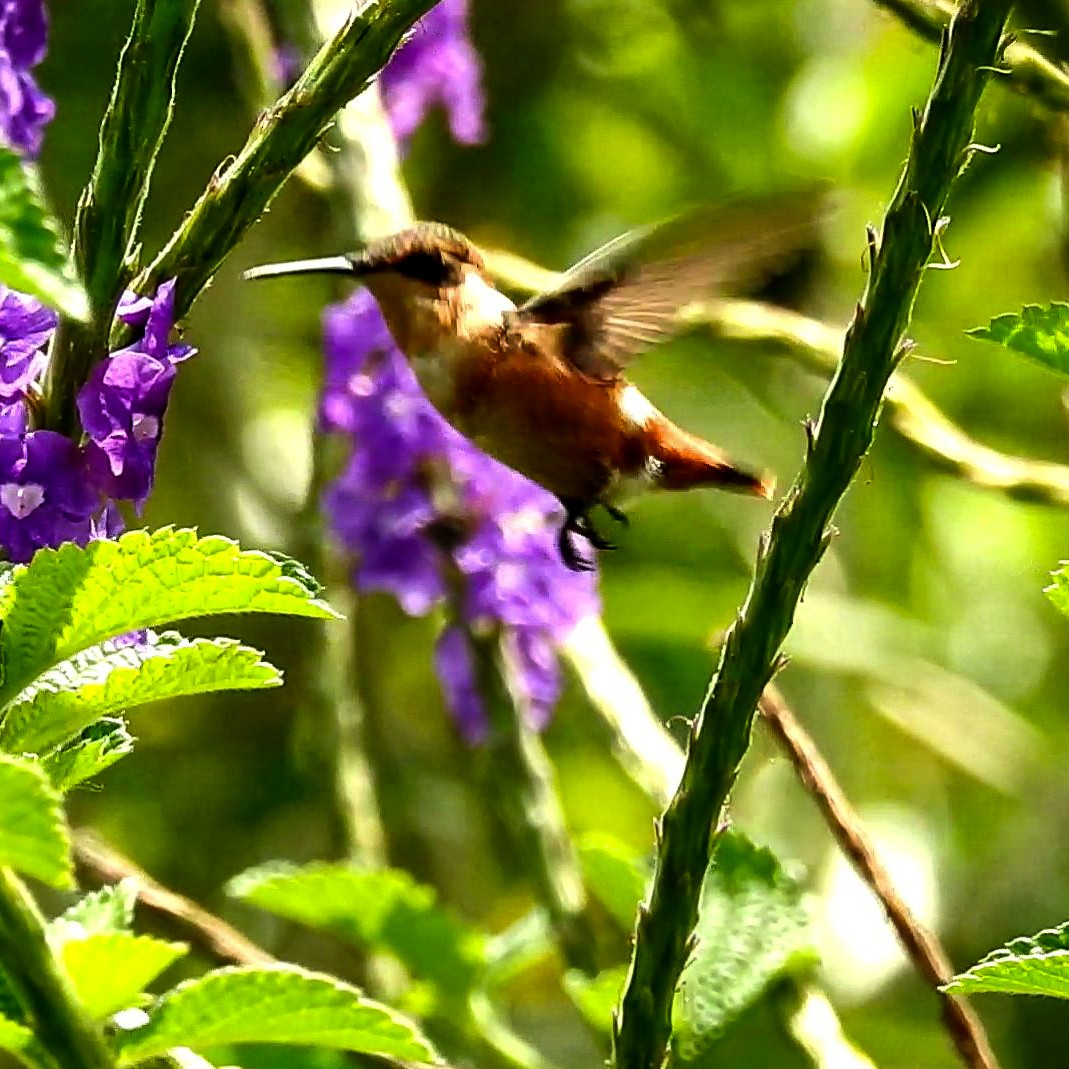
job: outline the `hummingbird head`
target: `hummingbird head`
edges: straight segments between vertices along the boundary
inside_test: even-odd
[[[373,241],[362,250],[347,256],[354,274],[374,291],[382,279],[391,278],[403,287],[422,287],[437,291],[460,285],[466,268],[482,272],[485,267],[481,255],[471,242],[461,234],[443,224],[424,222],[384,238]]]
[[[397,344],[408,354],[433,351],[443,335],[458,332],[465,322],[471,323],[501,311],[488,306],[510,303],[486,281],[483,258],[473,244],[460,233],[441,223],[419,222],[412,227],[371,242],[358,251],[333,257],[260,266],[245,272],[246,280],[302,273],[331,273],[348,275],[367,288],[378,303]]]

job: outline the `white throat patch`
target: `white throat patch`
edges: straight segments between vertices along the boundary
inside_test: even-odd
[[[506,296],[486,281],[478,272],[473,270],[466,272],[459,290],[459,313],[468,329],[501,325],[506,313],[516,311],[516,305]]]

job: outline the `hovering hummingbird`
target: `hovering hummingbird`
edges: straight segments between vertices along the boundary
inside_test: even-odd
[[[635,492],[713,487],[769,498],[773,479],[735,464],[721,449],[672,423],[623,374],[630,360],[678,330],[680,308],[707,295],[727,278],[753,272],[769,251],[751,229],[727,242],[711,240],[707,222],[693,215],[618,237],[568,270],[559,286],[517,307],[489,278],[482,255],[467,238],[442,223],[420,223],[350,254],[260,266],[244,272],[246,280],[304,273],[343,273],[366,287],[377,302],[395,342],[408,359],[423,390],[444,418],[483,450],[555,494],[566,511],[558,542],[563,562],[573,570],[590,570],[594,565],[576,551],[570,535],[581,535],[597,549],[616,548],[596,528],[589,513],[600,504],[617,522],[627,522],[617,503]]]

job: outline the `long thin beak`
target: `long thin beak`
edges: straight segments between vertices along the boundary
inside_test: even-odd
[[[262,265],[247,269],[243,274],[243,280],[249,280],[312,273],[328,273],[352,276],[360,274],[350,257],[343,255],[326,257]]]

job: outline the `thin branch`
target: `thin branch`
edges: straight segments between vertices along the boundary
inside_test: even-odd
[[[926,929],[897,892],[890,874],[880,860],[862,824],[818,749],[773,685],[766,689],[759,706],[762,716],[772,735],[790,759],[802,784],[817,804],[844,854],[878,899],[916,970],[935,990],[942,1003],[942,1019],[949,1035],[963,1062],[974,1069],[994,1069],[997,1065],[982,1025],[965,999],[939,990],[954,976],[953,967],[935,934]]]
[[[906,439],[919,448],[937,467],[981,487],[996,490],[1018,499],[1066,507],[1069,503],[1069,466],[1000,453],[976,441],[944,415],[901,369],[892,377],[885,400],[892,427]],[[720,300],[689,309],[686,317],[692,324],[705,326],[716,336],[740,342],[780,346],[817,372],[824,373],[834,370],[844,337],[841,330],[786,309],[754,301]]]
[[[886,215],[881,240],[871,233],[869,282],[847,334],[841,363],[826,395],[819,421],[810,432],[805,466],[773,518],[770,535],[763,541],[748,596],[730,630],[701,711],[693,724],[681,786],[658,823],[656,864],[649,896],[639,911],[632,958],[613,1028],[613,1052],[616,1069],[658,1069],[669,1052],[673,995],[687,958],[702,886],[723,808],[749,743],[752,722],[760,695],[780,664],[780,649],[807,581],[831,540],[831,518],[871,444],[888,379],[906,352],[903,343],[916,295],[935,241],[933,221],[940,219],[951,187],[966,161],[977,105],[992,68],[998,61],[1011,0],[965,0],[951,23],[941,51],[935,83],[922,115],[917,115],[908,159]]]
[[[888,915],[915,969],[944,1001],[944,1017],[953,1042],[964,1053],[983,1052],[988,1062],[965,1059],[970,1066],[995,1065],[982,1026],[963,999],[953,1000],[938,990],[954,973],[938,937],[923,927],[897,893],[858,817],[816,746],[774,685],[767,687],[758,707],[776,742],[784,749],[801,781],[817,803],[838,845]],[[618,760],[655,804],[663,806],[680,779],[685,756],[665,730],[633,675],[617,654],[599,621],[582,624],[563,650],[585,689],[592,707],[609,732]],[[823,1019],[835,1011],[822,1004],[819,991],[788,992],[800,998],[798,1013],[810,1000]],[[834,1037],[838,1027],[823,1030]]]
[[[1032,47],[1020,41],[1013,41],[1006,49],[1001,63],[1011,76],[1006,80],[1010,86],[1032,96],[1045,106],[1057,110],[1069,110],[1069,73]],[[912,30],[930,41],[938,43],[954,12],[956,6],[943,0],[873,0],[877,5],[895,15]]]
[[[159,883],[94,832],[81,828],[74,835],[74,854],[79,882],[97,885],[114,884],[124,879],[133,879],[138,902],[161,921],[162,926],[176,934],[211,959],[222,963],[254,966],[270,964],[276,959],[237,930],[196,903]]]

